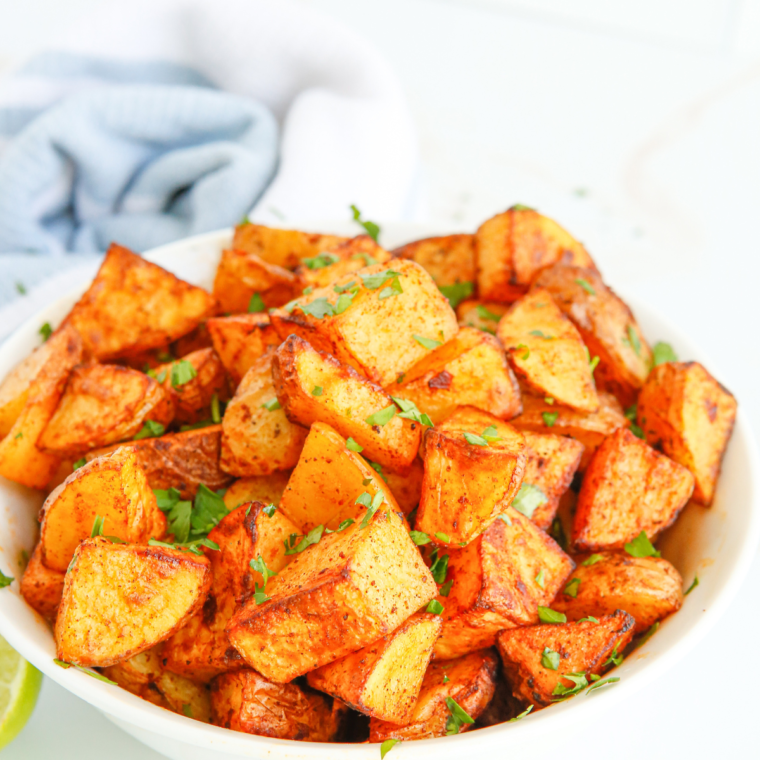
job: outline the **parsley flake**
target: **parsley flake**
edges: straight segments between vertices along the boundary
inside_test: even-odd
[[[415,403],[399,397],[391,396],[392,400],[401,410],[397,416],[414,421],[424,426],[433,427],[432,421],[428,415],[420,412]]]
[[[548,607],[538,605],[538,615],[541,622],[549,624],[563,624],[567,622],[566,614],[554,610]]]
[[[536,576],[535,581],[540,588],[545,589],[545,570],[542,568]]]
[[[453,579],[451,579],[439,588],[439,595],[444,597],[448,597],[452,588],[453,584]]]
[[[462,432],[465,439],[469,444],[483,447],[488,446],[488,441],[481,436],[468,432]]]
[[[73,667],[83,673],[108,684],[113,685],[118,685],[118,684],[99,673],[87,668],[71,663],[70,663],[54,658],[54,663],[66,670]]]
[[[351,437],[348,437],[346,445],[348,450],[357,453],[361,453],[364,447],[359,444]]]
[[[0,589],[8,587],[15,579],[13,577],[7,576],[0,570]]]
[[[103,530],[104,519],[102,516],[96,515],[91,532],[91,538],[94,538],[98,536],[102,536]]]
[[[671,362],[677,362],[678,358],[672,346],[668,343],[660,341],[655,344],[653,348],[653,366],[657,366],[664,363]]]
[[[194,366],[188,361],[183,359],[177,362],[172,363],[170,374],[172,387],[176,389],[188,383],[197,376],[197,372]]]
[[[566,585],[563,591],[564,594],[573,598],[577,598],[577,594],[582,580],[576,577],[570,580]]]
[[[461,303],[472,295],[474,291],[474,286],[473,282],[459,282],[449,285],[439,286],[440,292],[447,298],[452,309],[454,309]]]
[[[531,520],[537,508],[547,503],[548,499],[541,488],[532,484],[523,482],[518,492],[513,501],[511,506],[519,512]]]
[[[592,616],[588,616],[578,620],[577,622],[581,623],[582,622],[591,622],[597,624],[599,623],[599,621],[596,617]]]
[[[586,567],[592,566],[598,562],[603,560],[605,558],[600,554],[595,554],[597,553],[591,555],[585,560],[580,564]]]
[[[315,386],[312,390],[312,396],[318,397],[323,395],[323,387],[319,386]]]
[[[552,693],[553,696],[558,696],[564,699],[565,698],[578,693],[587,687],[589,684],[585,673],[581,672],[567,673],[561,677],[572,682],[573,686],[569,687],[562,683],[562,681],[558,682]]]
[[[147,438],[160,437],[165,431],[165,427],[164,425],[153,420],[146,420],[138,433],[134,435],[133,440],[139,440]]]
[[[437,532],[433,534],[438,540],[444,543],[450,543],[451,540],[449,535],[443,532]]]
[[[622,663],[624,658],[622,654],[618,654],[618,644],[616,643],[610,656],[603,664],[602,667],[614,666],[618,666]]]
[[[521,713],[505,722],[512,722],[520,720],[528,715],[533,709],[534,705],[530,704],[528,708]]]
[[[274,503],[270,503],[261,510],[269,517],[272,518],[278,507]]]
[[[628,324],[626,329],[627,335],[627,343],[633,349],[637,356],[641,357],[641,343],[637,333],[631,324]]]
[[[437,557],[430,567],[430,571],[436,583],[440,585],[446,581],[447,570],[448,570],[449,555],[445,555],[441,557]]]
[[[248,308],[248,313],[260,313],[265,311],[266,307],[262,298],[259,293],[254,293],[251,297],[249,301]]]
[[[441,342],[436,340],[423,337],[419,335],[413,334],[413,338],[418,344],[427,349],[432,350],[440,346]]]
[[[334,307],[334,311],[335,315],[339,315],[345,312],[352,304],[355,293],[342,293],[338,298],[336,302]]]
[[[598,689],[608,685],[616,683],[620,681],[620,677],[612,677],[606,679],[597,681],[597,682],[590,686],[586,692],[587,695]]]
[[[426,545],[431,542],[431,537],[426,533],[421,531],[411,530],[409,534],[413,542],[418,546]]]
[[[695,575],[693,580],[691,584],[688,588],[684,593],[684,597],[685,596],[691,593],[699,584],[699,579],[697,575]]]
[[[529,334],[536,337],[539,337],[545,340],[555,340],[554,336],[545,334],[544,332],[538,329],[530,330]]]
[[[639,535],[630,542],[625,543],[624,548],[629,555],[639,558],[644,557],[660,557],[661,553],[655,549],[643,529]]]
[[[324,297],[319,297],[308,303],[296,303],[295,308],[299,308],[304,314],[312,316],[317,319],[321,319],[327,316],[332,316],[336,313],[333,305]]]
[[[385,760],[384,759],[387,753],[391,751],[396,744],[400,743],[401,740],[395,739],[388,739],[382,742],[380,749],[381,753],[381,760]]]
[[[522,361],[523,360],[527,360],[530,356],[530,348],[526,345],[521,343],[516,346],[513,350],[523,350],[526,352],[520,357]]]
[[[596,291],[586,279],[582,278],[578,278],[574,281],[579,285],[589,294],[596,297]]]
[[[555,423],[559,416],[559,412],[543,412],[542,417],[544,424],[548,427],[553,427]]]
[[[349,207],[353,215],[353,220],[357,222],[376,243],[380,232],[380,227],[375,223],[367,220],[363,220],[361,213],[357,207],[353,204]]]
[[[87,460],[86,457],[83,457],[74,462],[73,466],[73,470],[75,471],[87,464]]]
[[[339,256],[328,252],[323,252],[314,257],[309,257],[302,259],[302,263],[310,270],[318,270],[329,266],[340,261]]]
[[[557,672],[560,661],[560,656],[558,652],[554,651],[547,647],[545,647],[542,653],[541,660],[541,664],[546,668]]]
[[[51,326],[49,322],[45,322],[39,329],[39,333],[42,337],[44,341],[47,341],[51,336],[53,332],[53,328]]]
[[[275,397],[262,404],[261,403],[261,408],[265,408],[266,410],[271,412],[276,410],[281,409],[281,405],[278,399]]]
[[[426,608],[426,612],[436,615],[440,615],[444,610],[444,606],[438,601],[435,599],[430,601]]]
[[[214,393],[211,400],[211,419],[214,424],[219,424],[221,421],[221,416],[220,403],[218,394]]]
[[[658,620],[643,634],[636,645],[636,649],[642,647],[654,634],[658,629],[660,624]]]
[[[487,308],[481,304],[476,305],[476,312],[479,318],[484,321],[498,322],[501,320],[501,316],[491,311]]]
[[[451,735],[458,734],[463,725],[468,724],[473,724],[474,720],[452,697],[446,697],[446,704],[450,714],[446,723],[446,735]]]
[[[378,426],[382,427],[390,421],[396,415],[396,406],[393,404],[380,410],[367,417],[364,421],[371,426]]]
[[[286,548],[285,554],[290,555],[303,552],[307,548],[312,545],[316,544],[320,541],[324,531],[324,525],[318,525],[301,538],[297,545]]]

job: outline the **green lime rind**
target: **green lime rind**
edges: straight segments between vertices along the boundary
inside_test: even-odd
[[[37,701],[42,681],[42,674],[10,647],[4,639],[0,636],[0,750],[9,744],[21,731],[31,716]]]

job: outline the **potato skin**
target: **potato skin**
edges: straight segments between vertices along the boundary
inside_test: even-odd
[[[666,363],[654,368],[648,376],[638,399],[638,422],[651,446],[661,450],[672,459],[690,470],[695,478],[693,500],[707,507],[712,503],[723,457],[733,430],[738,405],[732,394],[712,377],[702,365],[694,362],[682,363]]]
[[[431,276],[439,287],[460,283],[470,283],[474,286],[475,277],[474,254],[474,234],[455,234],[446,236],[427,238],[409,243],[392,251],[393,256],[413,260],[424,268]]]
[[[643,530],[652,542],[666,528],[673,523],[690,498],[694,485],[694,478],[687,469],[655,451],[627,429],[620,429],[605,440],[594,454],[583,480],[573,521],[572,539],[575,546],[581,551],[622,548]]]
[[[655,623],[681,608],[683,600],[683,581],[677,570],[666,559],[654,557],[633,557],[624,552],[614,551],[603,551],[594,556],[593,564],[584,564],[591,555],[581,555],[577,557],[578,564],[567,584],[577,577],[580,581],[574,598],[563,591],[559,593],[551,605],[553,609],[564,613],[569,620],[577,620],[590,615],[596,617],[612,614],[616,609],[623,609],[635,618],[635,634],[643,633]]]
[[[63,591],[65,573],[49,569],[42,563],[41,554],[41,545],[39,542],[35,548],[25,570],[20,583],[20,592],[26,602],[36,611],[50,623],[54,623]]]

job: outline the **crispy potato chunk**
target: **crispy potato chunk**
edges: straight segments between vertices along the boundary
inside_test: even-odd
[[[583,481],[573,522],[572,542],[579,550],[620,549],[644,531],[651,542],[674,521],[691,496],[694,486],[694,477],[687,469],[654,450],[626,429],[620,429],[604,441],[594,454]]]
[[[691,471],[695,479],[693,500],[707,506],[712,503],[724,453],[733,430],[738,404],[731,393],[714,379],[701,364],[691,363],[666,363],[654,368],[647,378],[638,399],[638,422],[651,445]]]
[[[442,633],[434,648],[435,659],[452,659],[495,643],[496,634],[502,629],[538,623],[538,605],[547,606],[573,570],[574,563],[548,535],[511,506],[484,534],[464,548],[449,551],[447,577],[451,584],[447,597],[439,593],[438,600],[444,607]]]
[[[42,563],[41,554],[41,546],[39,542],[34,550],[25,570],[20,585],[20,593],[29,605],[49,622],[54,623],[63,590],[65,573],[49,569]]]
[[[296,269],[295,273],[303,289],[308,287],[317,288],[326,287],[338,279],[373,264],[389,262],[391,255],[367,235],[360,235],[322,252],[314,258],[304,260]]]
[[[163,489],[176,488],[184,499],[192,499],[201,483],[213,490],[223,489],[232,482],[233,477],[222,471],[219,466],[222,425],[214,426],[130,442],[129,446],[135,451],[140,468],[144,471],[151,489]],[[110,454],[122,444],[93,451],[85,455],[88,461]]]
[[[329,742],[338,739],[346,710],[327,696],[304,689],[295,684],[272,683],[254,670],[241,670],[233,673],[226,673],[215,678],[211,687],[212,723],[233,730],[256,735],[311,742]]]
[[[585,471],[595,451],[605,439],[619,428],[627,428],[630,424],[616,398],[610,394],[599,392],[600,408],[597,413],[585,414],[554,404],[549,404],[545,398],[523,393],[523,413],[511,421],[512,425],[521,431],[530,431],[542,434],[552,434],[572,437],[585,446],[578,469],[580,473]]]
[[[557,223],[531,209],[523,207],[514,207],[493,217],[482,224],[475,235],[475,255],[479,296],[486,300],[509,303],[518,299],[525,293],[543,268],[559,262],[595,270],[595,266],[585,248]]]
[[[208,329],[208,320],[205,320],[188,333],[179,338],[170,345],[170,351],[174,357],[182,357],[205,348],[212,348],[213,344]]]
[[[498,658],[492,649],[485,649],[448,662],[432,662],[427,669],[421,688],[419,698],[412,712],[411,720],[404,727],[372,717],[370,724],[370,742],[382,742],[391,738],[405,741],[440,737],[447,735],[447,724],[451,716],[446,700],[451,697],[474,721],[484,711],[493,697],[498,668]],[[471,729],[471,724],[464,723],[458,730],[462,732]]]
[[[83,666],[103,667],[115,664],[149,649],[170,636],[204,603],[211,581],[209,562],[205,557],[164,547],[111,543],[107,538],[85,539],[78,547],[66,576],[63,593],[55,628],[58,659]]]
[[[419,552],[409,536],[402,520],[397,514],[382,506],[373,515],[342,530],[322,537],[318,543],[301,552],[266,588],[271,600],[258,605],[251,599],[233,617],[227,629],[230,641],[250,665],[273,681],[286,682],[368,645],[392,631],[435,596],[436,585]]]
[[[426,431],[424,442],[424,473],[421,497],[416,520],[416,529],[429,534],[432,540],[440,545],[455,546],[471,541],[488,527],[513,499],[521,485],[525,468],[525,441],[523,435],[508,424],[482,411],[468,407],[461,407],[440,426]],[[483,431],[489,431],[489,441],[482,437]],[[474,437],[474,443],[469,441],[465,435]]]
[[[573,689],[577,682],[564,677],[569,674],[599,675],[613,653],[622,652],[633,636],[634,620],[627,612],[618,610],[596,622],[588,621],[560,624],[549,624],[506,630],[498,635],[498,646],[508,678],[516,696],[537,708],[546,707],[559,700],[566,690]],[[556,667],[548,667],[544,664],[554,654],[560,656]]]
[[[73,326],[81,336],[87,353],[102,361],[161,347],[193,330],[205,318],[213,314],[217,307],[214,297],[206,291],[181,280],[169,272],[122,247],[114,244],[110,248],[91,286],[69,313],[64,324]]]
[[[316,256],[325,250],[329,250],[348,240],[347,238],[331,235],[273,228],[251,223],[244,223],[236,227],[232,245],[233,249],[255,254],[267,262],[290,270],[298,265],[303,258]]]
[[[565,614],[569,620],[577,620],[589,616],[600,617],[611,614],[617,609],[623,609],[636,619],[635,634],[643,633],[656,622],[680,609],[683,601],[682,577],[668,560],[656,557],[633,557],[624,552],[606,551],[597,554],[577,556],[578,564],[569,581],[551,604],[552,608]]]
[[[141,429],[145,421],[151,420],[167,427],[174,416],[174,406],[171,398],[156,380],[143,373],[117,365],[91,364],[77,367],[72,371],[55,413],[40,437],[38,447],[55,456],[75,460],[88,451],[133,438]]]
[[[283,341],[292,333],[302,337],[315,347],[336,357],[341,363],[350,365],[373,382],[386,387],[429,352],[430,347],[444,343],[453,337],[458,329],[455,314],[429,275],[416,263],[399,258],[386,264],[376,264],[341,278],[331,287],[318,289],[298,299],[290,310],[277,310],[271,314],[272,323]]]
[[[630,309],[605,285],[597,272],[591,269],[574,266],[557,265],[542,272],[536,281],[536,287],[548,290],[561,310],[565,313],[578,329],[591,357],[599,356],[599,364],[595,371],[596,384],[599,389],[613,393],[625,407],[634,403],[652,364],[652,352]]]
[[[398,511],[398,506],[391,491],[376,471],[358,454],[348,449],[346,441],[339,433],[324,423],[317,422],[310,428],[300,459],[291,476],[280,501],[280,507],[304,534],[321,524],[331,530],[336,530],[345,519],[359,520],[364,515],[365,507],[356,503],[357,496],[366,491],[372,499],[379,493],[383,494],[385,503],[394,511]]]
[[[217,674],[245,666],[242,658],[230,644],[224,629],[240,603],[250,597],[258,586],[264,587],[264,580],[260,572],[250,567],[250,562],[261,557],[269,571],[277,574],[292,558],[285,555],[284,541],[299,529],[278,509],[270,516],[264,511],[265,503],[254,502],[239,506],[223,518],[207,537],[219,546],[219,551],[204,550],[211,563],[212,580],[209,594],[201,610],[197,613],[165,643],[163,653],[164,666],[170,671],[202,683],[208,682]]]
[[[0,475],[32,488],[43,489],[55,474],[60,463],[58,458],[39,449],[36,444],[53,415],[64,390],[70,371],[82,359],[82,342],[76,331],[69,327],[59,329],[46,344],[46,349],[42,354],[41,364],[27,390],[21,394],[26,396],[24,405],[7,434],[0,442]]]
[[[452,285],[458,283],[468,283],[474,287],[475,276],[474,255],[474,236],[470,234],[455,234],[446,236],[427,238],[407,244],[392,251],[394,256],[413,260],[424,268],[431,276],[439,287]]]
[[[97,516],[103,517],[103,533],[133,543],[145,543],[151,538],[160,538],[165,534],[166,520],[156,503],[156,499],[139,464],[135,452],[128,446],[123,446],[109,456],[95,459],[74,472],[48,496],[41,510],[41,558],[46,567],[61,572],[65,572],[79,543],[90,536]]]
[[[297,279],[293,273],[277,265],[268,263],[257,255],[237,250],[224,250],[214,280],[213,293],[218,300],[222,311],[230,313],[248,312],[252,305],[252,299],[256,294],[266,308],[270,308],[283,305],[297,295],[300,290]]]
[[[573,323],[560,311],[547,290],[535,287],[531,292],[515,303],[499,322],[497,334],[516,373],[535,394],[553,398],[556,402],[582,412],[596,413],[600,406],[589,362],[588,351]]]
[[[472,406],[504,419],[511,419],[522,411],[520,392],[515,378],[507,364],[503,348],[495,338],[471,327],[465,327],[451,340],[429,353],[406,372],[400,384],[394,383],[386,389],[391,394],[414,402],[421,411],[428,414],[434,425],[438,425],[451,415],[458,406]]]
[[[241,382],[226,409],[222,424],[222,434],[220,466],[223,471],[236,476],[266,475],[278,470],[292,469],[297,462],[308,431],[303,427],[291,422],[279,405],[272,377],[273,348],[269,348],[267,352],[253,364]]]
[[[330,425],[346,437],[353,437],[362,448],[366,457],[393,471],[405,474],[418,454],[422,424],[396,415],[398,410],[390,396],[379,387],[366,379],[350,366],[344,365],[328,354],[318,351],[300,337],[292,334],[276,351],[272,366],[272,373],[277,397],[290,421],[305,426],[320,422]],[[386,409],[391,416],[388,420],[374,418]]]
[[[226,491],[223,498],[228,509],[234,509],[242,504],[254,501],[260,501],[266,504],[279,504],[291,474],[289,471],[278,471],[265,476],[252,476],[248,478],[242,478],[232,483]]]
[[[486,302],[475,299],[470,299],[458,304],[456,311],[460,326],[467,326],[476,328],[492,335],[496,335],[497,326],[501,318],[509,309],[509,304]]]
[[[390,472],[383,473],[385,481],[402,512],[408,516],[418,505],[421,497],[422,483],[424,472],[424,466],[422,461],[418,456],[413,462],[410,470],[405,476]]]
[[[252,364],[265,353],[268,347],[279,345],[280,339],[272,325],[267,314],[255,313],[209,319],[207,324],[214,348],[236,387]]]

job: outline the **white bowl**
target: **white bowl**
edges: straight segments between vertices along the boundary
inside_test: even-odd
[[[760,537],[760,512],[756,474],[759,470],[756,445],[741,411],[726,456],[715,502],[709,510],[690,504],[660,544],[664,555],[679,569],[687,585],[698,572],[700,584],[685,600],[682,610],[662,623],[656,635],[614,671],[621,682],[591,694],[579,696],[515,722],[450,737],[396,745],[391,756],[395,760],[415,758],[461,758],[464,753],[517,750],[529,753],[530,748],[560,735],[563,728],[596,718],[637,690],[661,677],[705,635],[726,609],[748,570]],[[48,625],[22,601],[16,582],[8,589],[0,591],[0,633],[29,661],[63,687],[101,710],[109,719],[152,748],[176,760],[212,760],[226,758],[310,758],[324,760],[379,760],[378,745],[314,744],[253,736],[199,723],[146,702],[115,686],[108,685],[72,668],[65,670],[54,664],[55,644]],[[36,518],[42,495],[0,478],[0,569],[18,579],[21,552],[30,552],[36,539]],[[221,249],[230,243],[230,230],[198,236],[150,251],[146,257],[193,283],[210,288]],[[82,286],[47,307],[19,328],[0,348],[0,379],[39,342],[38,327],[45,322],[56,325],[87,286],[95,266],[83,272]],[[652,308],[624,294],[649,340],[670,341],[681,358],[702,361],[709,370],[720,377],[720,370],[681,331],[664,321]],[[398,224],[384,227],[383,242],[389,247],[441,231]],[[356,234],[355,225],[317,224],[302,227],[344,234]]]

